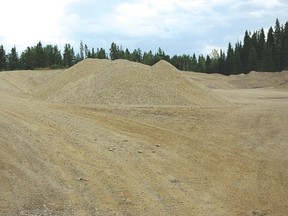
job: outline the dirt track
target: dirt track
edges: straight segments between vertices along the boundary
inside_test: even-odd
[[[287,132],[288,120],[288,90],[273,88],[240,88],[223,79],[223,88],[219,85],[217,75],[209,75],[209,80],[196,73],[184,74],[187,80],[201,81],[203,85],[211,84],[209,91],[228,103],[221,106],[143,106],[85,106],[60,103],[53,103],[37,99],[26,91],[24,87],[19,89],[20,83],[0,73],[0,190],[0,215],[276,215],[288,215],[288,136]],[[28,72],[39,76],[40,72]]]

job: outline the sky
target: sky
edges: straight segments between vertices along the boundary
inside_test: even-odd
[[[138,48],[145,51],[157,52],[159,47],[168,55],[194,54],[201,54],[206,55],[211,53],[212,49],[222,49],[226,51],[229,41],[234,45],[238,41],[242,41],[246,30],[253,32],[262,28],[266,30],[270,27],[274,27],[277,17],[282,25],[288,21],[288,0],[174,0],[109,0],[105,1],[95,0],[1,0],[0,25],[0,42],[8,53],[14,45],[20,53],[29,46],[34,46],[40,41],[45,45],[49,44],[56,45],[62,50],[65,44],[70,43],[78,53],[81,41],[90,48],[104,48],[108,52],[112,42],[131,51]]]

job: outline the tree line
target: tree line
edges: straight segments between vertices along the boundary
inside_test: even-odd
[[[153,65],[160,60],[165,60],[169,62],[177,68],[181,70],[210,73],[220,73],[225,75],[247,73],[253,70],[258,71],[266,71],[273,72],[288,69],[288,22],[284,25],[280,25],[278,18],[274,27],[270,27],[266,36],[263,28],[253,33],[246,31],[244,37],[243,42],[237,42],[234,47],[229,42],[227,51],[213,49],[210,55],[186,55],[188,54],[170,56],[165,53],[160,47],[156,53],[151,52],[153,51],[143,52],[140,48],[130,51],[128,48],[124,49],[113,41],[108,52],[103,48],[91,49],[81,41],[78,54],[70,44],[64,44],[63,54],[57,45],[44,45],[39,41],[36,46],[28,47],[19,55],[15,45],[7,55],[4,47],[0,44],[0,71],[7,70],[14,70],[21,69],[28,70],[42,68],[68,68],[86,58],[111,59],[111,60],[124,59],[149,65]]]

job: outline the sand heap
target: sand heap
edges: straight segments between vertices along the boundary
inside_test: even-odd
[[[94,59],[87,59],[59,74],[44,85],[35,92],[37,96],[49,101],[54,102],[82,105],[108,105],[112,106],[117,105],[150,106],[176,106],[198,105],[202,106],[221,105],[225,103],[206,89],[188,80],[174,67],[165,61],[161,61],[153,66],[149,66],[124,60],[117,60],[113,61]]]
[[[243,75],[245,74],[237,75],[233,75],[229,77],[228,82],[237,88],[243,89],[248,88],[266,88],[287,89],[288,87],[288,71],[276,72],[259,72],[251,71],[250,73]]]
[[[251,71],[250,73],[246,74],[233,75],[227,76],[219,74],[210,74],[190,72],[184,72],[185,77],[193,81],[201,83],[207,87],[211,89],[244,89],[263,88],[286,89],[288,89],[288,70],[280,72],[259,72]]]

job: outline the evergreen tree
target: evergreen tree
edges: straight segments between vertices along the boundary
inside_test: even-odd
[[[38,68],[43,68],[45,65],[45,55],[42,45],[41,41],[40,43],[39,41],[35,48],[35,54],[34,52],[35,58],[35,67]]]
[[[147,53],[148,52],[144,52],[143,57],[143,63],[147,65],[151,65],[150,66],[154,64],[154,56],[151,50]]]
[[[223,74],[227,74],[226,63],[226,59],[225,52],[222,50],[220,50],[219,66],[219,73]]]
[[[287,21],[284,27],[283,34],[282,48],[283,58],[283,69],[287,70],[288,68],[288,23]]]
[[[195,53],[194,53],[191,60],[191,66],[190,70],[193,71],[197,71],[198,67],[198,64],[197,59]]]
[[[131,57],[132,61],[137,62],[142,62],[142,52],[140,48],[139,48],[136,50],[135,48],[132,54],[132,59]]]
[[[98,48],[97,47],[96,58],[101,59],[108,59],[105,49],[101,48],[100,49]]]
[[[53,58],[52,65],[50,66],[55,67],[59,67],[61,66],[63,61],[62,58],[61,52],[56,44],[55,46],[54,44],[53,49]]]
[[[241,60],[243,68],[243,72],[248,72],[248,68],[247,67],[248,63],[248,59],[250,51],[250,50],[252,47],[252,40],[250,36],[250,32],[249,34],[247,30],[245,33],[244,39],[243,50],[241,53]]]
[[[3,70],[5,70],[7,65],[6,54],[5,50],[3,46],[4,45],[0,45],[0,71]]]
[[[21,57],[20,55],[21,68],[26,70],[30,70],[35,68],[35,60],[34,56],[33,49],[29,48],[31,47],[26,47],[28,48],[22,52]]]
[[[257,71],[258,69],[259,62],[258,61],[258,56],[255,48],[253,46],[250,50],[248,60],[248,71]]]
[[[235,47],[234,58],[235,70],[235,74],[238,74],[243,72],[242,64],[241,60],[241,56],[242,50],[243,49],[242,46],[241,42],[237,42],[239,43],[236,43]]]
[[[227,57],[226,61],[227,69],[226,75],[233,74],[235,74],[236,73],[235,68],[234,55],[234,51],[230,42],[228,45]]]
[[[75,62],[75,55],[73,47],[69,44],[65,44],[63,56],[64,66],[67,67],[71,67]]]
[[[276,67],[274,51],[274,32],[272,27],[271,27],[268,32],[267,39],[264,49],[263,58],[263,63],[262,67],[264,71],[268,71],[273,72],[271,71],[276,71]]]
[[[45,54],[44,61],[44,67],[51,67],[54,63],[54,49],[52,45],[46,45],[43,50],[44,50],[44,56]]]
[[[128,48],[126,48],[125,51],[125,57],[123,57],[127,60],[132,61],[132,56]]]
[[[211,59],[211,63],[210,67],[211,73],[216,73],[218,72],[219,74],[220,70],[219,65],[220,61],[220,57],[219,52],[215,49],[213,49],[211,55],[210,53]]]
[[[282,70],[283,66],[282,65],[282,32],[279,21],[277,18],[276,21],[274,33],[274,53],[275,57],[276,69],[278,71]]]
[[[206,71],[206,64],[205,59],[203,55],[199,55],[198,60],[198,72],[202,72]]]
[[[208,73],[212,73],[212,61],[209,55],[208,56],[207,54],[205,63],[206,71],[204,72]]]
[[[263,27],[260,31],[259,35],[258,36],[258,42],[256,51],[257,51],[259,62],[260,69],[262,70],[261,64],[262,66],[263,64],[264,51],[265,43],[265,35]]]
[[[91,58],[91,53],[87,45],[85,43],[84,48],[85,58]]]
[[[170,56],[165,54],[165,52],[159,47],[158,51],[155,55],[154,57],[155,59],[155,63],[161,60],[165,60],[169,62],[170,62]]]
[[[82,41],[80,41],[80,60],[79,58],[80,61],[84,60],[84,46]]]
[[[111,60],[115,60],[120,58],[120,50],[116,43],[112,42],[110,49],[110,58]]]
[[[192,57],[189,55],[183,54],[182,57],[183,60],[182,61],[183,69],[181,70],[187,71],[191,71],[192,69]]]
[[[8,66],[9,70],[14,70],[19,69],[19,61],[18,54],[16,50],[16,49],[15,45],[11,50],[11,51],[8,55]]]
[[[91,58],[96,58],[96,55],[94,47],[92,47],[91,56]]]

